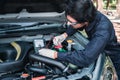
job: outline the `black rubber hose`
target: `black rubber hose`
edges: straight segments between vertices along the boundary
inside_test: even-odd
[[[28,68],[30,71],[39,73],[43,75],[46,75],[47,73],[47,69],[43,69],[35,66],[28,66]]]
[[[50,58],[43,56],[42,56],[38,54],[30,54],[29,59],[30,57],[30,60],[42,62],[43,63],[52,65],[57,67],[63,71],[65,71],[63,70],[67,67],[65,65],[60,62]]]

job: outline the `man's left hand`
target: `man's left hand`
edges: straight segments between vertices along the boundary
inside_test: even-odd
[[[40,49],[39,52],[40,55],[44,56],[55,59],[56,57],[57,59],[57,51],[51,50],[52,49],[42,48],[44,49]]]

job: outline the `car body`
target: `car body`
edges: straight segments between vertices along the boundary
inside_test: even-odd
[[[25,0],[27,1],[21,0],[9,0],[11,1],[5,0],[1,0],[1,5],[2,3],[1,9],[2,7],[0,14],[0,80],[117,80],[117,77],[115,69],[109,56],[106,56],[105,53],[101,53],[96,61],[87,67],[79,67],[73,64],[56,60],[51,59],[47,57],[42,56],[38,54],[38,50],[44,47],[59,51],[54,46],[52,40],[54,36],[59,35],[64,32],[67,28],[64,24],[65,20],[65,13],[63,8],[64,4],[62,1],[56,0],[48,1],[50,0]],[[85,46],[90,41],[88,41],[86,36],[81,33],[84,33],[79,31],[74,34],[74,35],[67,38],[67,39],[62,43],[64,51],[83,50]],[[73,41],[72,42],[71,46],[67,41],[69,40]]]

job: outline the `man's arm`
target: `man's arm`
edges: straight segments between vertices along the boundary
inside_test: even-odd
[[[64,61],[66,61],[81,67],[85,67],[87,66],[96,60],[101,52],[103,51],[110,38],[110,32],[111,34],[110,30],[111,32],[110,28],[103,25],[103,26],[100,25],[97,31],[93,34],[92,38],[88,44],[86,46],[84,50],[79,50],[71,52],[62,53],[58,52],[57,57],[57,59]]]

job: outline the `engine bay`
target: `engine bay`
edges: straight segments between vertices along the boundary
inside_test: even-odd
[[[58,33],[52,33],[48,35],[47,34],[45,35],[27,36],[25,36],[10,38],[3,38],[5,39],[0,41],[2,41],[0,44],[4,46],[1,46],[1,50],[0,55],[2,58],[1,57],[0,68],[1,70],[0,75],[0,79],[3,80],[66,80],[72,77],[74,73],[75,77],[76,76],[75,78],[79,77],[79,80],[83,80],[81,79],[84,78],[87,80],[89,80],[90,79],[86,76],[87,77],[83,77],[83,73],[81,76],[77,74],[80,74],[82,68],[75,65],[67,62],[63,62],[39,55],[38,50],[42,48],[47,48],[58,51],[59,52],[66,52],[75,50],[80,49],[84,49],[84,45],[80,45],[84,43],[82,43],[80,42],[78,37],[80,37],[82,36],[78,36],[79,33],[76,34],[77,37],[75,37],[75,35],[66,39],[62,44],[62,48],[58,48],[55,46],[53,44],[52,40],[54,36],[59,35]],[[60,77],[66,79],[59,79]],[[9,68],[6,68],[8,67],[9,65]],[[5,65],[6,67],[4,67]],[[89,71],[88,69],[87,71]],[[87,44],[87,41],[86,42]],[[3,56],[5,57],[2,57]]]

